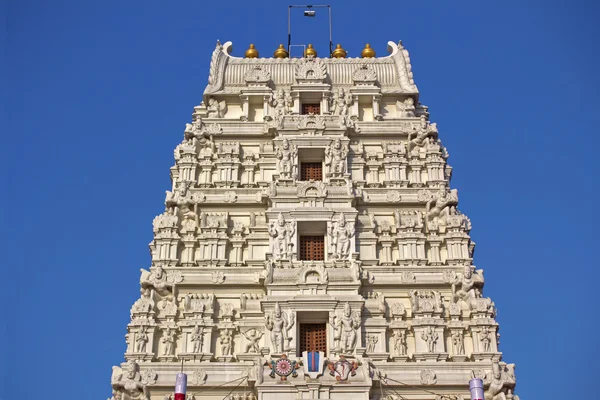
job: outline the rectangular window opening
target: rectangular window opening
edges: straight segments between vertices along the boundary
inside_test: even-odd
[[[311,323],[309,324],[300,324],[300,355],[304,351],[314,351],[326,353],[327,347],[327,331],[325,323]]]
[[[311,180],[318,181],[322,181],[322,162],[301,162],[301,172],[300,181],[307,181]]]
[[[316,115],[320,115],[320,104],[318,103],[309,103],[307,104],[302,104],[302,114],[305,115],[312,114]]]
[[[324,261],[324,236],[300,236],[300,260],[305,260]]]

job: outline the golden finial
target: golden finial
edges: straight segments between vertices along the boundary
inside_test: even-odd
[[[371,58],[375,57],[376,53],[375,52],[370,46],[370,44],[366,44],[364,49],[362,50],[361,55],[362,58]]]
[[[344,58],[347,56],[347,52],[342,48],[341,44],[337,44],[335,49],[332,54],[332,57],[335,58]]]
[[[283,45],[284,44],[280,44],[278,48],[276,50],[273,55],[276,58],[288,58],[289,56],[289,54],[285,49]]]
[[[304,52],[304,57],[312,56],[317,57],[317,53],[315,49],[313,48],[312,44],[308,44],[308,45]]]
[[[256,51],[255,46],[254,44],[250,44],[249,47],[245,53],[245,57],[248,58],[258,58],[259,54],[257,50]]]

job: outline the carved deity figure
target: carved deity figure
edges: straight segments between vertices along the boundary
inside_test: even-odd
[[[281,212],[278,216],[277,222],[272,222],[269,226],[268,234],[273,238],[271,250],[273,256],[276,260],[287,259],[291,258],[293,251],[293,239],[295,232],[294,225],[289,222],[287,225]]]
[[[149,338],[147,333],[147,329],[144,325],[136,336],[136,352],[139,353],[146,353],[146,347],[149,340]]]
[[[175,332],[169,327],[167,327],[163,334],[161,341],[164,345],[163,351],[163,355],[166,356],[173,355],[175,339]]]
[[[458,330],[453,330],[451,334],[454,351],[454,354],[458,355],[462,355],[465,353],[464,348],[464,337],[462,332]]]
[[[214,98],[210,98],[208,103],[207,110],[207,117],[210,118],[223,118],[226,111],[226,102],[224,101],[219,102]]]
[[[343,145],[339,138],[334,140],[326,147],[325,152],[325,163],[331,176],[335,177],[339,177],[343,176],[346,172],[346,159],[348,152],[347,146]]]
[[[394,349],[397,356],[405,356],[407,351],[406,332],[403,331],[399,329],[396,329],[392,337]]]
[[[127,398],[145,400],[150,400],[150,394],[147,386],[143,384],[139,370],[139,366],[135,360],[129,361],[124,369],[113,365],[113,370],[111,379],[111,383],[113,388],[113,398],[123,398],[122,395],[126,393]]]
[[[297,153],[297,148],[294,144],[290,144],[288,140],[284,138],[281,146],[277,146],[276,153],[276,157],[278,160],[278,167],[279,173],[281,178],[286,179],[292,179],[296,178],[297,174],[297,167],[296,163]]]
[[[425,115],[422,115],[420,121],[420,129],[416,132],[416,136],[413,137],[412,134],[409,134],[408,151],[409,155],[415,148],[421,148],[429,143],[428,137],[432,136],[437,137],[438,132],[435,124],[429,124]]]
[[[376,345],[378,341],[378,337],[374,335],[371,335],[367,337],[367,353],[373,353],[375,350]]]
[[[169,295],[172,289],[172,285],[167,279],[167,275],[164,270],[161,266],[157,266],[149,275],[146,271],[142,270],[142,274],[141,281],[142,289],[151,288],[155,289],[156,292],[162,296]]]
[[[288,332],[293,326],[295,321],[293,313],[290,313],[289,319],[281,310],[279,303],[276,303],[274,313],[271,317],[268,313],[265,317],[265,327],[271,332],[270,337],[273,348],[273,352],[276,354],[280,354],[284,352],[285,342],[292,340],[288,336]]]
[[[331,246],[331,252],[337,260],[346,259],[348,258],[352,240],[355,234],[355,230],[353,226],[348,225],[343,214],[341,214],[338,222],[334,227],[331,223],[328,230]]]
[[[507,394],[514,386],[516,382],[514,371],[515,365],[513,364],[506,364],[502,363],[502,366],[496,359],[492,364],[492,373],[486,375],[485,383],[489,385],[486,391],[484,392],[485,400],[507,400]],[[518,396],[514,396],[513,399],[518,400]]]
[[[334,95],[332,99],[332,107],[333,115],[340,116],[348,116],[349,107],[352,103],[352,95],[349,93],[345,93],[344,88],[339,88],[337,94]]]
[[[491,350],[492,333],[489,328],[490,327],[484,326],[481,331],[480,334],[480,340],[482,344],[483,352],[490,352]]]
[[[201,353],[202,349],[203,341],[204,337],[203,336],[203,329],[197,325],[196,325],[193,332],[191,336],[191,341],[193,344],[193,348],[192,352],[195,353]]]
[[[271,105],[275,108],[275,112],[274,119],[278,121],[282,121],[284,115],[289,114],[289,107],[291,107],[293,103],[293,100],[289,93],[283,89],[279,89],[272,93],[269,100]]]
[[[410,293],[411,300],[413,313],[442,313],[442,305],[441,296],[439,292],[430,290],[411,290]]]
[[[427,344],[429,354],[435,352],[436,344],[439,337],[438,333],[431,327],[429,327],[424,331],[422,332],[421,337]]]
[[[245,347],[244,354],[249,352],[254,353],[259,353],[259,342],[265,332],[263,332],[253,328],[245,332],[242,332],[242,334],[248,341]]]
[[[426,207],[426,212],[428,224],[428,228],[430,226],[429,222],[433,222],[436,217],[444,223],[447,217],[456,213],[456,206],[458,203],[458,197],[457,190],[453,189],[449,191],[444,187],[441,187],[437,195],[427,202]]]
[[[199,118],[191,124],[187,124],[184,132],[184,136],[189,145],[193,145],[195,148],[199,147],[199,155],[202,157],[206,156],[210,157],[217,150],[213,138],[214,134],[220,134],[218,128],[213,128],[207,127]]]
[[[456,281],[452,285],[452,298],[455,303],[461,300],[470,305],[472,303],[471,300],[477,298],[476,289],[482,289],[484,281],[481,270],[474,272],[470,265],[465,265],[462,275],[457,277]]]
[[[334,347],[346,353],[350,353],[353,352],[356,345],[356,338],[357,336],[356,331],[360,325],[360,318],[356,312],[353,316],[351,308],[349,303],[345,303],[343,314],[340,316],[334,316],[330,318],[330,323],[334,330]]]
[[[181,232],[195,232],[196,228],[196,213],[189,208],[188,205],[182,205],[181,209],[181,213],[183,217],[181,224]]]
[[[219,338],[219,342],[221,346],[221,354],[225,356],[227,356],[231,355],[232,349],[233,340],[230,329],[225,329],[221,331]]]

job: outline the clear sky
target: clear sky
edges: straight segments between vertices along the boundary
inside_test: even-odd
[[[3,309],[0,399],[31,397],[57,400],[75,396],[84,399],[109,398],[111,366],[122,362],[130,307],[139,295],[139,268],[148,268],[153,217],[163,211],[164,191],[168,189],[174,150],[206,85],[210,57],[217,39],[234,43],[234,55],[241,56],[252,41],[263,56],[269,56],[287,37],[287,2],[277,1],[173,1],[5,0],[1,3],[0,72],[2,79],[2,166],[5,185],[1,239],[5,305]],[[599,57],[598,52],[600,6],[594,1],[431,1],[425,2],[332,0],[334,40],[356,57],[367,42],[381,55],[386,55],[386,42],[402,40],[411,56],[415,80],[446,145],[454,171],[452,186],[459,189],[460,209],[471,218],[476,249],[475,265],[485,270],[486,292],[497,304],[504,361],[517,363],[518,394],[524,399],[595,398],[598,351],[598,259],[591,250],[598,247],[598,211],[591,202],[598,194]],[[320,12],[313,22],[295,16],[295,44],[313,42],[321,55],[326,55],[327,39]]]

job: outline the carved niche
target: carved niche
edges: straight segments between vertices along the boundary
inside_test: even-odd
[[[244,80],[248,86],[256,86],[263,87],[267,85],[271,78],[271,74],[260,66],[256,65],[247,71],[244,75]]]
[[[375,71],[372,66],[366,64],[362,64],[353,72],[352,77],[355,85],[360,86],[370,85],[368,86],[375,85],[377,79],[377,75]]]
[[[309,56],[305,58],[301,58],[298,63],[296,68],[296,72],[295,76],[298,83],[323,83],[327,76],[327,70],[325,64],[321,59]]]

